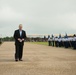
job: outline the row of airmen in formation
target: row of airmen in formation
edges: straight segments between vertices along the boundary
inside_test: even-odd
[[[48,36],[48,42],[49,46],[61,47],[70,48],[76,49],[76,35],[75,34],[72,36],[67,36],[67,34],[63,37],[62,38],[60,33],[59,37],[54,37],[52,34],[52,37]]]

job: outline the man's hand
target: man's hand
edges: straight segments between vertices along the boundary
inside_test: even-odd
[[[19,42],[23,42],[22,41],[19,37],[18,40]]]
[[[24,39],[22,39],[18,38],[19,43],[20,42],[24,41]]]
[[[22,39],[18,38],[18,42],[19,41]]]
[[[21,40],[24,41],[24,39]]]

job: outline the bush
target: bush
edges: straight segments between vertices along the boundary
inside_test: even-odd
[[[1,38],[0,40],[0,46],[2,43]]]

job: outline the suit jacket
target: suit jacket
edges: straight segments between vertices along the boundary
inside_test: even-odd
[[[20,45],[18,44],[24,45],[24,41],[20,42],[19,43],[18,38],[23,39],[27,38],[26,37],[26,33],[23,29],[22,31],[22,35],[20,37],[20,33],[19,28],[17,31],[16,29],[14,33],[15,45]]]

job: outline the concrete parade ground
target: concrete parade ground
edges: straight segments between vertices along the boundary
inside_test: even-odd
[[[14,42],[4,42],[0,47],[0,75],[76,75],[76,50],[70,49],[60,48],[52,47],[44,45],[33,44],[29,42],[30,43],[26,42],[25,41],[24,50],[23,57],[23,61],[15,62],[14,59],[15,48],[14,47]]]

